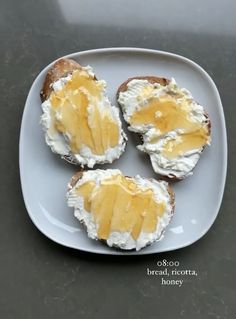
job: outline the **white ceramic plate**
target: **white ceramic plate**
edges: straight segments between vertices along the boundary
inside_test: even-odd
[[[227,143],[225,123],[223,110],[219,94],[213,81],[205,71],[195,63],[181,56],[165,52],[144,49],[130,48],[111,48],[87,51],[71,54],[66,57],[77,60],[80,64],[85,66],[89,64],[93,67],[98,78],[106,80],[108,94],[112,102],[116,104],[115,97],[118,86],[129,77],[144,75],[154,75],[169,78],[174,77],[181,86],[190,90],[195,99],[206,108],[212,123],[212,146],[205,149],[197,166],[194,170],[194,175],[181,182],[174,184],[174,190],[176,194],[176,212],[172,221],[167,229],[163,240],[138,252],[121,252],[108,247],[101,243],[89,239],[80,224],[73,216],[72,209],[67,207],[65,195],[68,182],[76,170],[76,167],[66,163],[53,153],[44,141],[44,135],[40,126],[41,104],[39,94],[47,71],[51,65],[47,66],[38,76],[31,87],[25,106],[22,122],[20,138],[20,170],[22,189],[26,207],[33,222],[40,231],[52,240],[65,246],[71,247],[85,251],[104,254],[147,254],[173,250],[192,244],[203,236],[209,229],[213,223],[218,213],[222,199],[225,183],[227,164]],[[148,156],[138,151],[135,147],[139,142],[135,134],[128,133],[129,142],[126,151],[119,160],[110,165],[101,166],[105,168],[120,168],[124,174],[132,176],[138,174],[145,177],[155,177]]]

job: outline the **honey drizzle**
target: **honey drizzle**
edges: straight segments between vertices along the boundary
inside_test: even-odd
[[[69,140],[70,147],[73,153],[80,153],[81,148],[85,146],[89,147],[93,154],[98,155],[103,155],[107,149],[117,146],[119,142],[119,128],[117,123],[112,117],[109,107],[104,106],[104,110],[101,110],[98,105],[98,101],[102,99],[103,93],[103,88],[99,82],[94,80],[89,74],[81,69],[73,72],[71,80],[66,83],[61,90],[51,92],[50,101],[52,106],[51,115],[53,117],[51,131],[56,130],[61,133],[66,133]]]
[[[190,111],[188,102],[184,101],[179,104],[170,96],[165,96],[158,99],[156,98],[151,99],[148,104],[133,114],[130,120],[131,125],[151,125],[157,129],[158,134],[149,143],[155,143],[159,140],[161,136],[171,131],[178,129],[183,129],[185,133],[178,133],[178,139],[172,139],[164,144],[164,148],[162,152],[163,155],[169,158],[173,158],[179,156],[188,151],[202,147],[209,141],[209,131],[207,126],[199,122],[194,122],[189,115]]]
[[[136,240],[142,231],[148,233],[155,232],[158,220],[158,216],[162,216],[165,210],[165,202],[157,203],[154,197],[154,193],[152,189],[143,190],[130,178],[118,174],[114,176],[104,179],[98,187],[94,182],[86,182],[78,187],[76,191],[78,195],[83,197],[84,201],[84,208],[93,215],[95,221],[98,226],[98,239],[107,239],[111,232],[130,232],[134,240]]]

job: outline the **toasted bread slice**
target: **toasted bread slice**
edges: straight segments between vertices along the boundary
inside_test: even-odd
[[[62,58],[53,64],[47,74],[40,94],[42,102],[43,113],[42,118],[42,125],[45,132],[46,143],[50,146],[53,152],[59,154],[62,158],[71,163],[83,166],[93,167],[95,164],[110,163],[121,156],[125,148],[127,138],[123,130],[119,116],[119,111],[117,107],[111,105],[105,91],[105,81],[98,81],[90,67],[83,67],[74,60]]]
[[[133,177],[124,176],[118,169],[109,169],[107,170],[94,170],[79,172],[73,176],[69,183],[67,196],[68,202],[68,206],[74,208],[74,214],[85,227],[87,231],[88,237],[105,242],[108,246],[126,250],[134,249],[139,250],[153,243],[162,239],[164,231],[169,223],[174,212],[175,202],[174,193],[172,189],[166,181],[159,181],[152,179],[144,179],[139,176]]]
[[[133,131],[139,134],[143,143],[137,148],[149,154],[154,171],[164,177],[173,181],[178,181],[183,179],[191,174],[199,159],[200,155],[207,144],[210,144],[211,123],[208,115],[201,105],[195,102],[189,91],[181,88],[177,85],[174,79],[170,79],[152,76],[131,77],[119,86],[117,93],[117,100],[123,112],[124,118],[129,125],[129,130]],[[187,147],[190,140],[190,132],[194,140],[192,149]],[[169,104],[160,107],[160,102],[155,105],[155,101],[167,102],[167,98]],[[168,145],[168,152],[162,153],[165,145]],[[181,143],[187,151],[181,151],[180,147]],[[179,154],[174,155],[177,148],[178,143]],[[174,111],[171,119],[171,111],[170,106]],[[183,117],[184,126],[179,120]],[[186,132],[190,130],[188,137]],[[167,131],[166,127],[170,128]],[[148,112],[150,112],[150,118]]]

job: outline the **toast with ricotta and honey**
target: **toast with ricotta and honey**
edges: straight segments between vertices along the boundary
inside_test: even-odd
[[[139,250],[153,243],[162,239],[164,231],[169,223],[174,212],[175,203],[173,190],[166,181],[159,181],[152,179],[146,179],[139,176],[131,177],[124,176],[119,169],[113,169],[101,170],[97,169],[77,173],[72,178],[69,184],[67,196],[68,206],[74,208],[74,215],[85,226],[89,238],[105,242],[108,246],[126,250],[134,249]]]
[[[118,158],[124,151],[126,143],[126,135],[122,129],[122,125],[119,116],[119,109],[111,104],[106,94],[105,88],[107,82],[97,79],[90,66],[83,67],[73,60],[62,58],[53,64],[46,76],[40,96],[41,96],[43,113],[41,118],[41,122],[45,133],[46,142],[50,147],[52,151],[71,163],[91,167],[99,163],[109,163]]]
[[[192,174],[192,170],[196,165],[205,146],[210,144],[211,138],[211,124],[208,116],[203,107],[194,100],[190,92],[184,88],[179,87],[174,79],[169,79],[152,76],[137,77],[130,78],[119,87],[117,94],[118,103],[121,107],[125,121],[129,124],[129,130],[140,134],[143,144],[138,146],[138,149],[149,154],[154,171],[159,174],[173,180],[178,181]]]

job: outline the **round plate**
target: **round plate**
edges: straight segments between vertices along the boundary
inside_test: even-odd
[[[45,144],[43,131],[39,123],[41,114],[41,103],[39,95],[45,76],[51,64],[44,69],[38,76],[31,87],[26,103],[22,120],[20,139],[20,168],[21,182],[24,199],[29,215],[36,226],[41,232],[54,241],[62,245],[94,253],[109,254],[149,254],[173,250],[192,244],[203,236],[209,229],[217,216],[223,196],[227,165],[227,143],[225,123],[223,110],[219,94],[213,81],[203,69],[195,63],[181,56],[165,52],[134,48],[110,48],[86,51],[72,54],[65,57],[74,59],[84,66],[91,65],[98,79],[104,79],[107,83],[107,93],[112,102],[116,104],[116,93],[118,86],[129,77],[147,75],[151,75],[168,78],[174,77],[179,85],[188,89],[196,100],[204,106],[210,117],[212,125],[212,146],[205,149],[192,176],[173,185],[176,196],[176,211],[162,241],[156,243],[138,252],[125,252],[114,250],[99,242],[89,239],[83,228],[73,215],[73,210],[67,207],[66,198],[67,183],[78,168],[67,163],[51,152],[50,148]],[[126,152],[112,164],[96,166],[102,168],[119,168],[126,175],[133,176],[138,174],[144,177],[157,177],[152,169],[149,157],[136,149],[139,141],[136,135],[127,131],[127,126],[123,124],[129,138]]]

